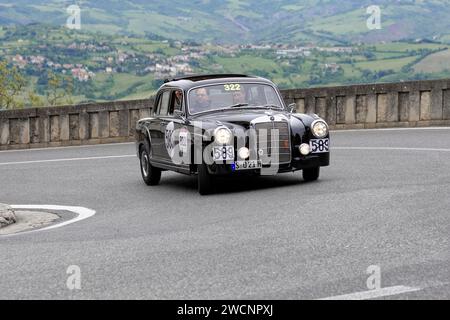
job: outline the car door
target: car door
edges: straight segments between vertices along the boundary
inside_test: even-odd
[[[164,118],[166,117],[170,99],[170,90],[164,90],[158,94],[155,105],[156,107],[154,116],[154,120],[151,122],[149,127],[150,131],[152,148],[152,159],[160,161],[165,159],[165,143],[164,134],[166,123]]]
[[[169,94],[168,105],[167,109],[163,108],[159,118],[160,118],[160,123],[161,133],[164,138],[162,145],[162,159],[167,162],[174,164],[173,158],[176,151],[180,149],[178,145],[180,136],[180,129],[185,127],[185,120],[181,117],[179,115],[175,115],[175,110],[182,111],[184,106],[183,105],[183,99],[184,98],[180,97],[177,103],[176,92],[184,92],[178,88],[173,88],[168,90]]]

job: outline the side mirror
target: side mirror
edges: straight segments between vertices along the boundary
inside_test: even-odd
[[[296,103],[292,103],[288,105],[288,109],[289,113],[293,113],[294,110],[296,110]]]

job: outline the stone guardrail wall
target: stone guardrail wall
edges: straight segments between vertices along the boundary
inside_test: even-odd
[[[15,149],[93,144],[134,141],[135,125],[138,119],[149,116],[153,105],[153,98],[144,100],[122,101],[88,104],[73,106],[64,106],[0,111],[0,150]]]
[[[282,90],[283,96],[287,104],[294,102],[297,104],[296,112],[316,113],[326,119],[332,129],[384,128],[389,127],[405,127],[450,125],[450,79],[444,80],[418,81],[397,83],[357,85],[348,86]],[[120,101],[80,105],[0,111],[0,150],[55,146],[63,146],[133,141],[136,121],[140,118],[149,116],[154,102],[153,98],[145,100]]]
[[[400,127],[437,126],[450,125],[450,79],[440,80],[418,81],[382,84],[372,84],[304,89],[284,90],[282,93],[287,104],[295,102],[297,106],[297,112],[316,113],[327,121],[332,129],[350,129]]]

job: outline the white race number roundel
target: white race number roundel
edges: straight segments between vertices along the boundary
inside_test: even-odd
[[[165,131],[165,146],[169,156],[171,157],[169,158],[173,158],[174,154],[175,146],[174,129],[174,122],[171,122],[167,124]]]

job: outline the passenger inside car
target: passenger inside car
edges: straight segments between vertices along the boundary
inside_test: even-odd
[[[183,95],[181,90],[175,90],[173,93],[172,104],[170,110],[170,114],[173,114],[174,110],[182,110],[182,97]]]
[[[245,90],[242,90],[238,91],[234,91],[232,95],[233,97],[233,103],[235,104],[248,103]]]

